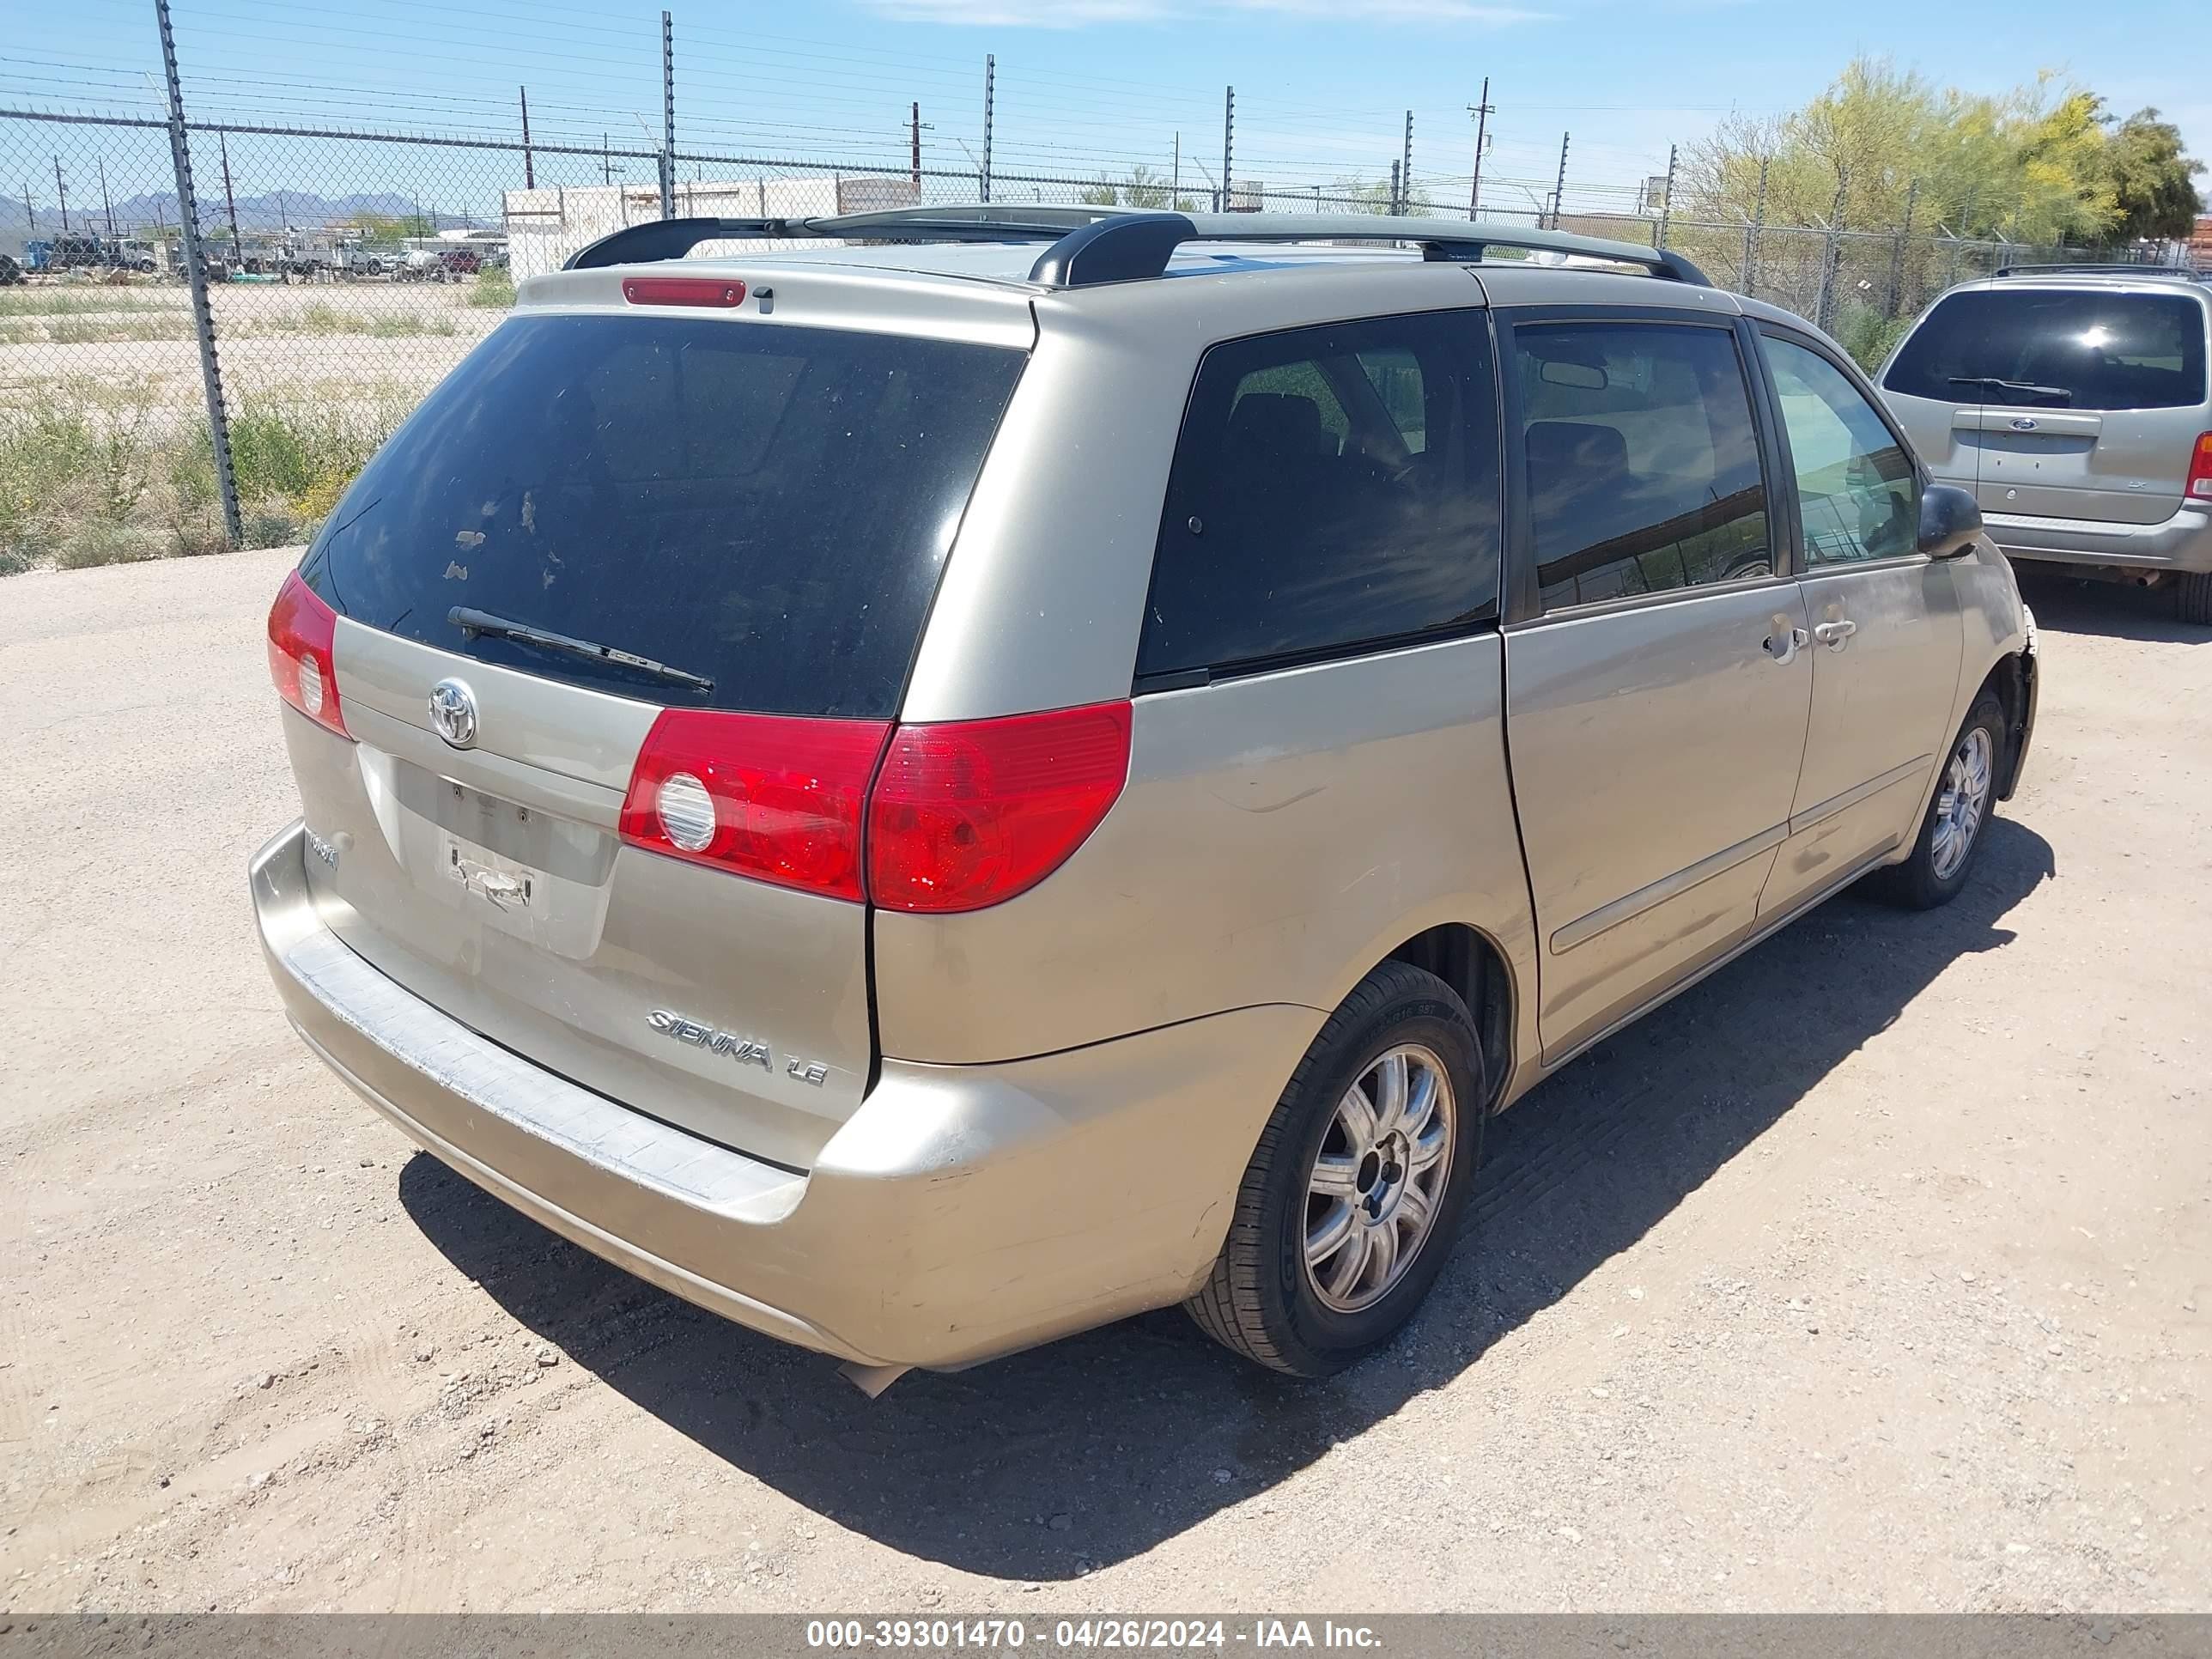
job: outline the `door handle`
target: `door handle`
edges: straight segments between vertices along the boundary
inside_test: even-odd
[[[1835,650],[1842,650],[1858,629],[1858,624],[1853,620],[1841,619],[1819,623],[1812,629],[1813,635],[1824,644]]]
[[[1778,618],[1774,631],[1763,641],[1763,649],[1777,665],[1785,665],[1793,661],[1797,653],[1808,641],[1808,635],[1804,628],[1784,625],[1783,619]]]

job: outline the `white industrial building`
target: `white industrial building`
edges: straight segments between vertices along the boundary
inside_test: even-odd
[[[503,201],[504,231],[513,276],[517,281],[556,270],[584,246],[627,226],[661,217],[658,185],[610,185],[582,187],[553,186],[507,191]],[[682,181],[676,184],[674,206],[678,216],[757,217],[808,217],[872,211],[912,205],[919,199],[915,187],[908,179],[880,174],[846,175],[828,173],[744,181]],[[731,244],[731,247],[759,248],[783,244],[759,240]]]

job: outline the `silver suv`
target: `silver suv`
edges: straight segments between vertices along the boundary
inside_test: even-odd
[[[2014,267],[1947,291],[1919,319],[1885,365],[1879,380],[1891,405],[1938,477],[1975,491],[1993,538],[2013,559],[2053,562],[2080,574],[2170,587],[2184,621],[2212,624],[2212,381],[2208,381],[2208,340],[2212,340],[2212,287],[2189,271],[2137,266]]]
[[[371,461],[281,591],[269,651],[305,816],[255,857],[251,883],[269,964],[298,1030],[343,1079],[425,1149],[558,1233],[733,1321],[842,1358],[872,1387],[909,1366],[957,1367],[1139,1310],[1182,1302],[1222,1342],[1282,1371],[1322,1375],[1374,1348],[1409,1316],[1449,1257],[1486,1118],[1586,1048],[1876,867],[1906,902],[1940,904],[1967,881],[1992,807],[2017,781],[2038,698],[2033,628],[1968,495],[1933,484],[1847,359],[1796,317],[1720,292],[1672,253],[1478,223],[1023,210],[638,226],[524,285],[517,308]],[[681,259],[702,240],[811,237],[866,244]],[[1492,246],[1565,255],[1567,265],[1484,257]]]

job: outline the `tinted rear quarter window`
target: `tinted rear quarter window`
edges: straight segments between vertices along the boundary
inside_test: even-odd
[[[1887,391],[1954,403],[2112,410],[2188,407],[2206,402],[2206,309],[2190,295],[2024,289],[1970,290],[1944,297],[1909,337],[1882,380]]]
[[[573,314],[512,319],[468,356],[368,465],[309,552],[303,575],[339,612],[368,625],[483,660],[655,702],[788,714],[882,718],[893,714],[951,538],[1024,360],[1021,352],[969,343],[720,319]],[[461,606],[641,655],[714,681],[712,693],[690,692],[632,672],[462,630],[448,617]]]
[[[1542,607],[1548,610],[1771,574],[1771,545],[1759,448],[1741,361],[1733,333],[1718,328],[1626,321],[1517,325],[1515,331],[1532,533]]]
[[[1139,678],[1258,667],[1374,647],[1495,617],[1499,537],[1496,401],[1486,318],[1477,311],[1424,313],[1296,330],[1222,343],[1207,351],[1198,373],[1172,465],[1138,659]]]

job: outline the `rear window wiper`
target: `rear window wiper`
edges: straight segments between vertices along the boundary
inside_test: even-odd
[[[1948,380],[1950,385],[1994,388],[2053,405],[2063,406],[2071,403],[2073,393],[2067,388],[2010,380],[1996,376],[1950,376]]]
[[[448,621],[461,629],[465,637],[486,636],[512,641],[590,660],[618,665],[666,683],[711,693],[714,685],[713,679],[617,648],[548,630],[468,607],[455,606],[448,612]]]

